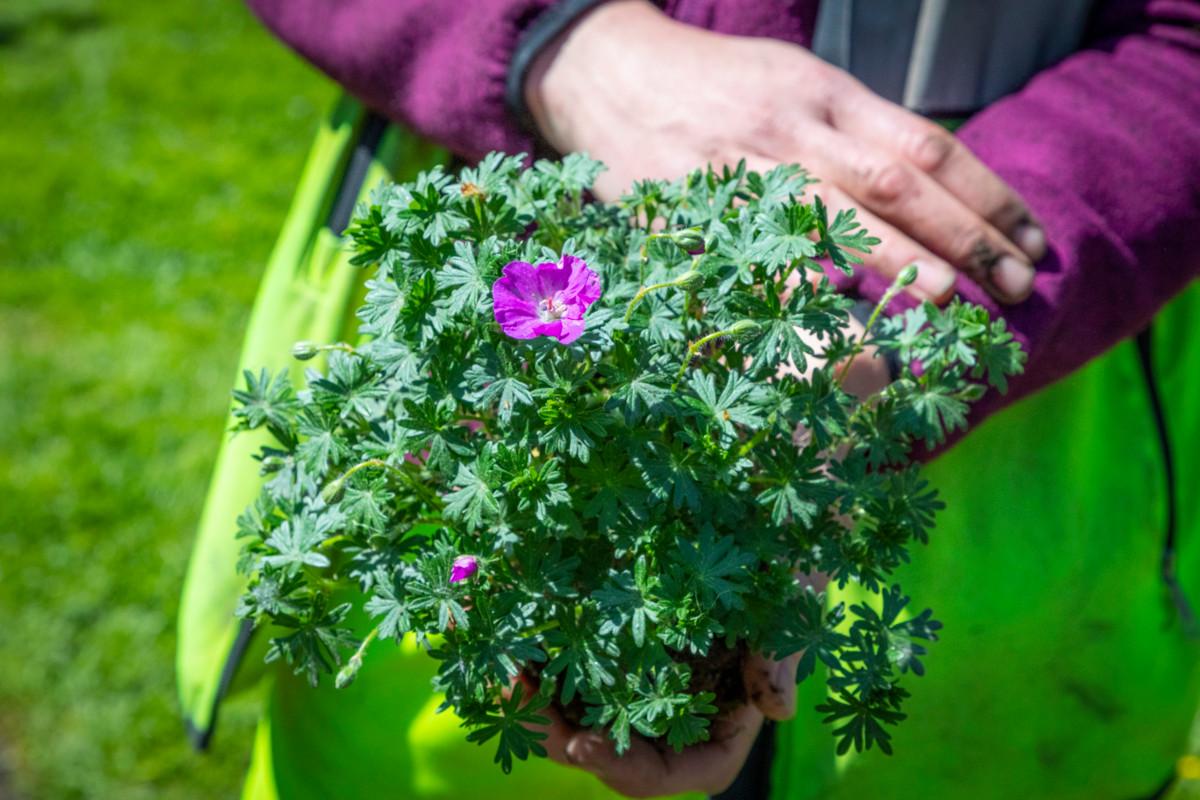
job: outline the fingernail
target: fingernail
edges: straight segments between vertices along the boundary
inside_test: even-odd
[[[1033,261],[1037,261],[1045,256],[1047,249],[1047,242],[1045,234],[1041,227],[1031,222],[1023,222],[1017,226],[1013,233],[1013,242]]]
[[[990,279],[995,288],[1010,301],[1015,302],[1025,299],[1031,291],[1035,274],[1033,268],[1015,257],[1007,255],[999,259],[990,274]]]
[[[944,297],[952,291],[956,281],[956,276],[953,270],[948,267],[919,261],[914,263],[917,268],[917,275],[913,285],[927,296],[936,300]]]
[[[572,763],[585,768],[596,768],[607,762],[608,748],[607,743],[592,734],[573,737],[566,746],[566,756]]]

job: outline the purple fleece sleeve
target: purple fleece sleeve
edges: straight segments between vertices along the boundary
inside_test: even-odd
[[[1046,228],[1051,252],[1038,266],[1034,295],[1016,306],[999,306],[968,280],[959,280],[959,294],[1003,316],[1029,354],[1026,372],[1013,381],[1006,397],[991,392],[972,409],[973,422],[1065,375],[1147,325],[1161,307],[1200,273],[1200,4],[1191,0],[1122,0],[1104,5],[1089,46],[1033,79],[1025,88],[983,110],[959,131],[965,144],[1024,197]],[[859,291],[876,300],[884,291],[884,281],[868,276]]]
[[[530,152],[534,143],[506,107],[504,98],[507,70],[521,33],[555,0],[247,0],[252,9],[282,40],[375,110],[469,158],[478,158],[490,151]]]

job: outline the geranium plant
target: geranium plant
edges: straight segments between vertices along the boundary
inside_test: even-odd
[[[622,750],[636,734],[680,748],[707,739],[713,717],[745,698],[723,676],[749,651],[780,658],[801,652],[798,681],[823,665],[830,696],[823,707],[842,748],[889,747],[886,726],[902,719],[902,673],[921,673],[924,644],[939,626],[928,612],[906,614],[909,598],[888,576],[927,535],[940,504],[909,455],[964,425],[967,404],[1020,368],[1022,355],[1001,323],[969,304],[925,305],[893,319],[874,314],[865,334],[850,334],[849,300],[834,291],[815,258],[847,271],[873,243],[849,211],[830,218],[801,169],[697,171],[677,182],[640,182],[618,203],[589,202],[588,189],[602,165],[579,155],[522,169],[522,158],[493,154],[456,177],[437,167],[408,184],[382,186],[352,226],[358,264],[375,269],[360,311],[362,343],[296,344],[298,359],[329,353],[326,371],[308,370],[306,389],[294,394],[286,375],[251,374],[237,395],[239,428],[267,427],[276,442],[259,456],[268,479],[258,500],[238,521],[249,583],[239,613],[271,626],[270,660],[283,659],[315,683],[326,672],[344,687],[362,667],[369,646],[413,635],[439,663],[434,685],[477,741],[498,740],[497,762],[544,753],[535,724],[550,702],[579,724],[606,728]],[[868,346],[893,353],[901,371],[884,391],[860,403],[841,386],[842,366]],[[875,603],[829,605],[804,576],[817,572],[877,595]],[[378,624],[362,639],[345,622],[356,604]]]

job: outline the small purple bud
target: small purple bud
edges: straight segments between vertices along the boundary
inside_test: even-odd
[[[467,579],[474,575],[478,570],[478,559],[472,555],[460,555],[454,559],[451,570],[449,582],[454,583]]]

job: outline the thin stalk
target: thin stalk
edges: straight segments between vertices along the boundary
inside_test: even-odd
[[[678,288],[689,289],[695,281],[703,282],[703,278],[695,269],[698,258],[694,257],[692,261],[692,267],[683,273],[668,281],[641,287],[630,302],[624,316],[624,322],[628,324],[634,311],[638,305],[649,293],[667,288]],[[688,297],[692,296],[689,291]]]
[[[851,351],[845,358],[834,380],[840,385],[843,383],[853,360],[863,352],[866,340],[876,324],[884,309],[904,288],[913,283],[917,274],[917,269],[914,265],[910,265],[900,272],[876,305],[868,319],[861,337],[857,338]]]
[[[689,345],[687,354],[680,367],[670,390],[675,391],[690,364],[700,349],[710,342],[723,337],[734,337],[758,328],[757,324],[749,320],[741,320],[733,324],[730,328],[717,331],[704,336]]]
[[[625,313],[623,320],[626,324],[629,322],[633,312],[648,293],[666,288],[670,288],[677,285],[674,281],[667,281],[647,286],[641,287],[629,304]]]
[[[439,497],[404,469],[377,458],[371,458],[363,461],[355,465],[324,487],[322,494],[328,502],[340,494],[347,480],[361,470],[372,468],[378,468],[387,470],[401,477],[415,492],[432,505],[440,507],[441,501]]]

